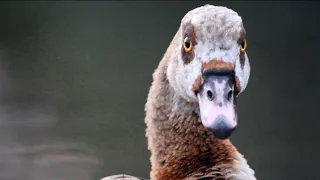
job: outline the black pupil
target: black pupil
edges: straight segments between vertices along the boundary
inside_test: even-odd
[[[241,45],[243,49],[245,46],[245,42],[243,41]]]
[[[189,38],[186,38],[185,43],[186,48],[189,48],[190,46],[190,42]]]

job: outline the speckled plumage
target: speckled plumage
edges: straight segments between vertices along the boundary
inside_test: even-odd
[[[168,76],[170,83],[178,94],[179,94],[186,100],[190,102],[196,102],[197,99],[191,87],[201,73],[202,64],[212,61],[213,59],[220,60],[226,63],[233,63],[235,67],[234,69],[240,86],[239,93],[243,92],[247,85],[250,74],[250,67],[249,60],[245,52],[244,55],[246,59],[242,67],[241,68],[240,55],[240,47],[239,40],[245,37],[246,33],[243,25],[242,18],[234,11],[225,7],[209,5],[205,5],[189,11],[183,18],[174,39],[171,43],[166,54],[171,54],[173,60],[168,66]],[[180,53],[183,46],[183,36],[188,33],[192,28],[192,35],[195,36],[194,58],[188,65],[184,64]],[[188,27],[192,25],[193,28]]]
[[[253,170],[248,166],[247,162],[232,144],[229,140],[219,140],[214,137],[211,131],[204,127],[197,113],[199,106],[195,92],[196,83],[200,82],[199,78],[205,65],[209,65],[218,68],[217,64],[222,67],[234,68],[237,81],[239,94],[245,89],[250,75],[250,67],[248,57],[244,54],[244,62],[240,62],[240,46],[239,41],[245,34],[241,18],[237,13],[230,9],[223,7],[206,5],[190,11],[184,17],[178,30],[153,75],[153,81],[149,92],[145,110],[146,136],[148,140],[148,148],[151,152],[151,162],[152,168],[150,174],[151,180],[198,180],[202,179],[211,180],[256,180]],[[182,57],[183,48],[183,41],[185,34],[190,32],[195,44],[194,51],[190,56]]]
[[[214,138],[211,132],[203,126],[194,112],[199,104],[187,101],[177,94],[171,86],[167,78],[167,68],[171,58],[172,53],[166,53],[153,75],[153,82],[148,97],[146,105],[146,116],[145,121],[147,125],[146,135],[148,139],[148,147],[152,154],[151,156],[152,170],[150,175],[152,180],[177,180],[186,178],[195,180],[207,175],[209,179],[224,178],[222,179],[254,180],[254,173],[246,163],[246,160],[239,154],[234,146],[227,140],[221,141]]]

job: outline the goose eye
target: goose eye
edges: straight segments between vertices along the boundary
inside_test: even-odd
[[[189,38],[187,36],[184,40],[184,48],[186,52],[188,52],[192,50],[193,46],[193,45]]]
[[[247,44],[246,40],[243,40],[240,47],[241,52],[244,52],[247,46]]]

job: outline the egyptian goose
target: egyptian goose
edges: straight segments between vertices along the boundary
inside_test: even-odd
[[[254,171],[249,166],[245,158],[237,150],[228,139],[237,126],[237,113],[235,107],[237,97],[246,88],[250,73],[250,66],[248,57],[245,50],[247,45],[245,37],[245,31],[241,17],[234,11],[225,7],[209,5],[204,5],[188,12],[183,18],[177,32],[153,75],[153,82],[149,92],[145,109],[146,113],[145,122],[147,127],[146,134],[148,141],[148,148],[151,152],[151,162],[152,168],[150,174],[152,180],[180,180],[184,179],[197,180],[204,179],[209,180],[256,180]],[[120,179],[141,179],[127,175],[116,175],[104,178],[103,180]]]

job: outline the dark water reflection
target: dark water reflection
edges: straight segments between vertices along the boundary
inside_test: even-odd
[[[33,101],[29,96],[30,96],[20,84],[17,79],[10,78],[9,73],[2,66],[1,73],[1,93],[0,119],[0,179],[7,180],[12,180],[25,179],[29,180],[58,179],[94,179],[99,161],[89,146],[83,143],[73,141],[62,137],[59,129],[64,127],[58,127],[59,115],[57,109],[47,104]],[[10,53],[2,53],[2,58],[8,58]]]

